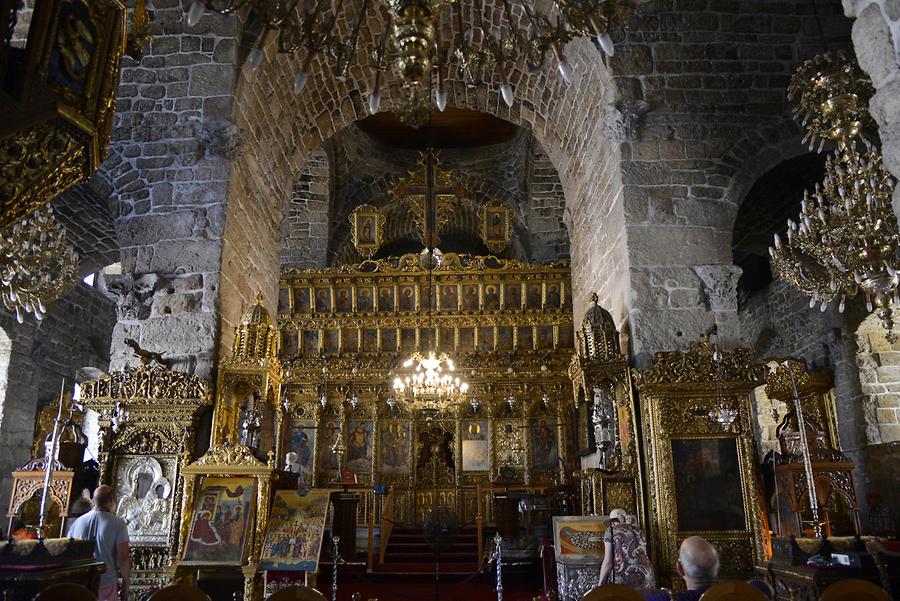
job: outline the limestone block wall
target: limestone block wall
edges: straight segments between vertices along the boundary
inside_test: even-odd
[[[93,287],[79,283],[49,306],[44,322],[38,323],[31,319],[22,324],[16,323],[15,316],[0,310],[0,326],[11,342],[8,369],[0,375],[6,384],[4,399],[0,399],[0,498],[8,500],[11,486],[10,472],[30,458],[37,407],[57,400],[63,378],[70,392],[75,380],[75,371],[83,367],[93,367],[105,371],[109,368],[110,339],[116,319],[114,302]]]
[[[887,169],[896,177],[900,177],[900,3],[896,0],[842,0],[847,17],[855,17],[852,32],[853,47],[860,65],[870,76],[876,91],[870,103],[870,111],[878,125],[884,163]],[[894,189],[894,212],[900,215],[900,189]]]
[[[239,22],[236,17],[204,16],[196,28],[188,30],[184,24],[185,4],[178,0],[161,0],[154,3],[153,38],[140,64],[124,57],[109,157],[96,177],[95,188],[102,197],[108,197],[122,251],[123,271],[145,282],[137,292],[131,279],[115,287],[120,297],[120,317],[113,336],[113,370],[136,362],[122,340],[129,336],[146,348],[165,352],[177,360],[176,366],[208,377],[214,363],[218,326],[218,304],[229,165],[241,148],[242,133],[230,123]],[[165,310],[146,311],[158,297],[165,302]],[[172,280],[178,283],[160,287],[158,283]]]
[[[281,248],[281,265],[288,267],[300,267],[307,268],[324,267],[327,263],[330,228],[329,219],[332,180],[331,163],[326,145],[311,153],[304,163],[302,171],[288,201],[286,218],[283,225]]]
[[[790,118],[785,92],[792,72],[801,61],[825,49],[847,46],[850,24],[836,3],[823,1],[741,2],[678,2],[658,0],[643,4],[610,65],[620,91],[621,108],[634,112],[635,128],[622,144],[622,171],[631,286],[629,302],[634,351],[640,364],[646,363],[654,351],[686,347],[714,324],[718,324],[720,336],[732,343],[741,337],[733,289],[739,273],[731,269],[731,234],[737,207],[752,182],[774,164],[773,159],[801,152],[797,127]]]

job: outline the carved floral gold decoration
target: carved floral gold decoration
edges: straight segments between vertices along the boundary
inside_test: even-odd
[[[57,222],[50,207],[45,206],[0,232],[0,281],[2,288],[0,295],[6,308],[15,312],[17,321],[23,323],[25,314],[32,313],[38,321],[43,319],[48,305],[73,284],[77,275],[79,262],[73,246],[67,241],[65,228]]]

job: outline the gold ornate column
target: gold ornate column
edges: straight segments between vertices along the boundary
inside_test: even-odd
[[[577,351],[573,356],[569,369],[576,409],[576,440],[586,439],[586,448],[578,450],[583,454],[596,454],[600,467],[582,470],[583,513],[607,514],[618,506],[637,516],[641,523],[646,522],[641,468],[637,448],[637,426],[630,372],[625,355],[621,352],[619,333],[609,312],[599,306],[597,294],[592,294],[593,306],[587,310],[577,334]]]
[[[231,357],[223,359],[219,362],[213,425],[212,447],[227,442],[233,445],[249,443],[241,440],[241,423],[246,414],[245,410],[254,406],[260,413],[259,443],[256,449],[257,458],[265,461],[269,453],[273,454],[279,463],[283,461],[281,450],[284,431],[285,411],[281,399],[282,371],[276,348],[276,329],[268,312],[262,305],[263,297],[259,294],[256,302],[244,315],[235,331]]]
[[[651,519],[650,527],[652,555],[657,565],[661,585],[683,584],[674,574],[680,541],[691,535],[704,536],[720,553],[722,578],[745,578],[752,574],[754,564],[763,558],[762,528],[766,513],[761,501],[750,397],[750,392],[765,380],[765,366],[755,360],[751,348],[721,351],[705,340],[687,352],[659,352],[654,367],[636,374],[636,384],[640,393]]]

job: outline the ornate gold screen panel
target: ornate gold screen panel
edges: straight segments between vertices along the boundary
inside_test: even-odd
[[[715,545],[721,556],[721,578],[741,578],[752,574],[754,563],[763,558],[762,528],[765,518],[761,495],[750,405],[750,391],[765,380],[765,367],[756,362],[750,349],[740,348],[724,353],[703,342],[687,353],[675,352],[657,353],[655,367],[635,374],[643,412],[643,440],[646,451],[651,517],[651,543],[663,583],[681,584],[681,580],[673,577],[680,542],[689,535],[701,535]]]
[[[353,469],[360,483],[393,485],[396,521],[409,523],[420,521],[429,507],[446,503],[456,508],[464,520],[474,519],[479,507],[479,488],[506,480],[537,489],[565,481],[574,464],[567,433],[571,411],[571,383],[566,372],[573,350],[570,275],[568,263],[534,265],[508,260],[447,253],[433,273],[421,265],[417,254],[321,270],[287,270],[282,274],[278,321],[287,397],[285,447],[309,458],[316,485],[325,485],[336,477],[337,456],[330,451],[339,433],[346,450],[341,465]],[[458,374],[471,385],[467,397],[445,413],[426,416],[402,404],[388,405],[393,375],[407,355],[434,349],[452,354]],[[355,396],[356,407],[345,401]]]
[[[145,591],[165,583],[164,567],[173,559],[178,542],[178,528],[183,492],[181,471],[184,461],[190,459],[194,448],[196,422],[200,411],[213,402],[208,382],[199,377],[171,370],[157,363],[103,375],[82,385],[82,401],[87,408],[98,412],[101,437],[99,457],[102,481],[111,485],[116,493],[118,516],[128,519],[133,564],[132,590]],[[129,416],[123,423],[114,423],[114,415],[124,410]]]

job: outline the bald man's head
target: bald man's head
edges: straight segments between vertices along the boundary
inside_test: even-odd
[[[100,485],[95,490],[92,498],[93,504],[96,508],[103,509],[111,509],[114,499],[114,490],[109,485]]]
[[[681,543],[678,560],[678,571],[684,578],[689,589],[707,586],[713,582],[718,575],[719,567],[719,558],[715,547],[700,536],[692,536],[687,538]]]

